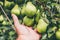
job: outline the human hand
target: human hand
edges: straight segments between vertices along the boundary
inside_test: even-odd
[[[42,36],[38,34],[37,35],[36,31],[32,30],[32,28],[30,28],[24,25],[20,24],[16,15],[12,14],[12,17],[14,21],[14,24],[18,37],[16,40],[40,40],[38,39]]]

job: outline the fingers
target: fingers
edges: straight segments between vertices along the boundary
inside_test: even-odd
[[[23,25],[20,24],[16,15],[12,14],[12,16],[14,23],[15,28],[18,35],[23,34],[27,34],[28,32],[27,28]]]
[[[37,29],[35,27],[34,31],[37,32]]]
[[[18,19],[16,15],[12,14],[13,22],[14,20],[14,25],[16,26],[20,25]]]
[[[19,33],[20,35],[20,33],[19,29],[20,31],[19,26],[20,25],[18,19],[16,15],[12,14],[12,16],[14,23],[15,29],[18,35]]]

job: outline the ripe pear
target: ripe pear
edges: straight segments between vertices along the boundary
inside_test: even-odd
[[[25,10],[27,16],[31,17],[35,15],[37,10],[36,7],[31,3],[33,2],[27,2],[27,4]]]
[[[16,4],[11,11],[12,14],[20,15],[20,10],[18,5]]]
[[[48,25],[43,19],[39,19],[39,21],[37,25],[37,30],[39,33],[43,33],[46,32],[47,27]]]
[[[28,18],[26,15],[23,19],[23,23],[28,26],[32,26],[34,22],[34,19],[32,18]]]

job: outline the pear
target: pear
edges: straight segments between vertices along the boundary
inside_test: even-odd
[[[11,8],[14,4],[14,2],[10,2],[5,0],[5,8]]]
[[[59,40],[60,40],[60,29],[56,31],[56,38]]]
[[[43,33],[46,32],[47,27],[48,25],[43,19],[39,19],[39,21],[37,25],[37,30],[39,33]]]
[[[18,5],[16,4],[11,11],[12,14],[20,15],[20,10]]]
[[[4,6],[3,5],[3,2],[0,1],[0,5]]]
[[[22,14],[24,17],[25,13],[25,7],[27,6],[23,5],[21,12],[21,16]]]
[[[32,18],[28,18],[26,15],[23,19],[23,23],[27,26],[32,26],[34,22],[34,19]]]
[[[37,10],[36,7],[31,3],[33,2],[27,2],[27,4],[25,10],[27,16],[31,17],[35,15]]]
[[[3,15],[0,15],[0,21],[1,23],[4,19]]]
[[[40,18],[40,10],[38,10],[36,14],[36,17],[35,20],[37,24]]]
[[[5,21],[4,22],[3,20],[2,25],[9,25],[9,22]]]

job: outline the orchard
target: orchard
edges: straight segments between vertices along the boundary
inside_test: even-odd
[[[28,27],[32,27],[34,31],[35,28],[36,29],[38,34],[41,35],[42,35],[40,39],[41,40],[60,40],[60,0],[0,0],[0,40],[16,40],[17,36],[16,31],[14,29],[14,24],[11,14],[15,14],[18,18],[19,19],[19,23],[24,25]]]

